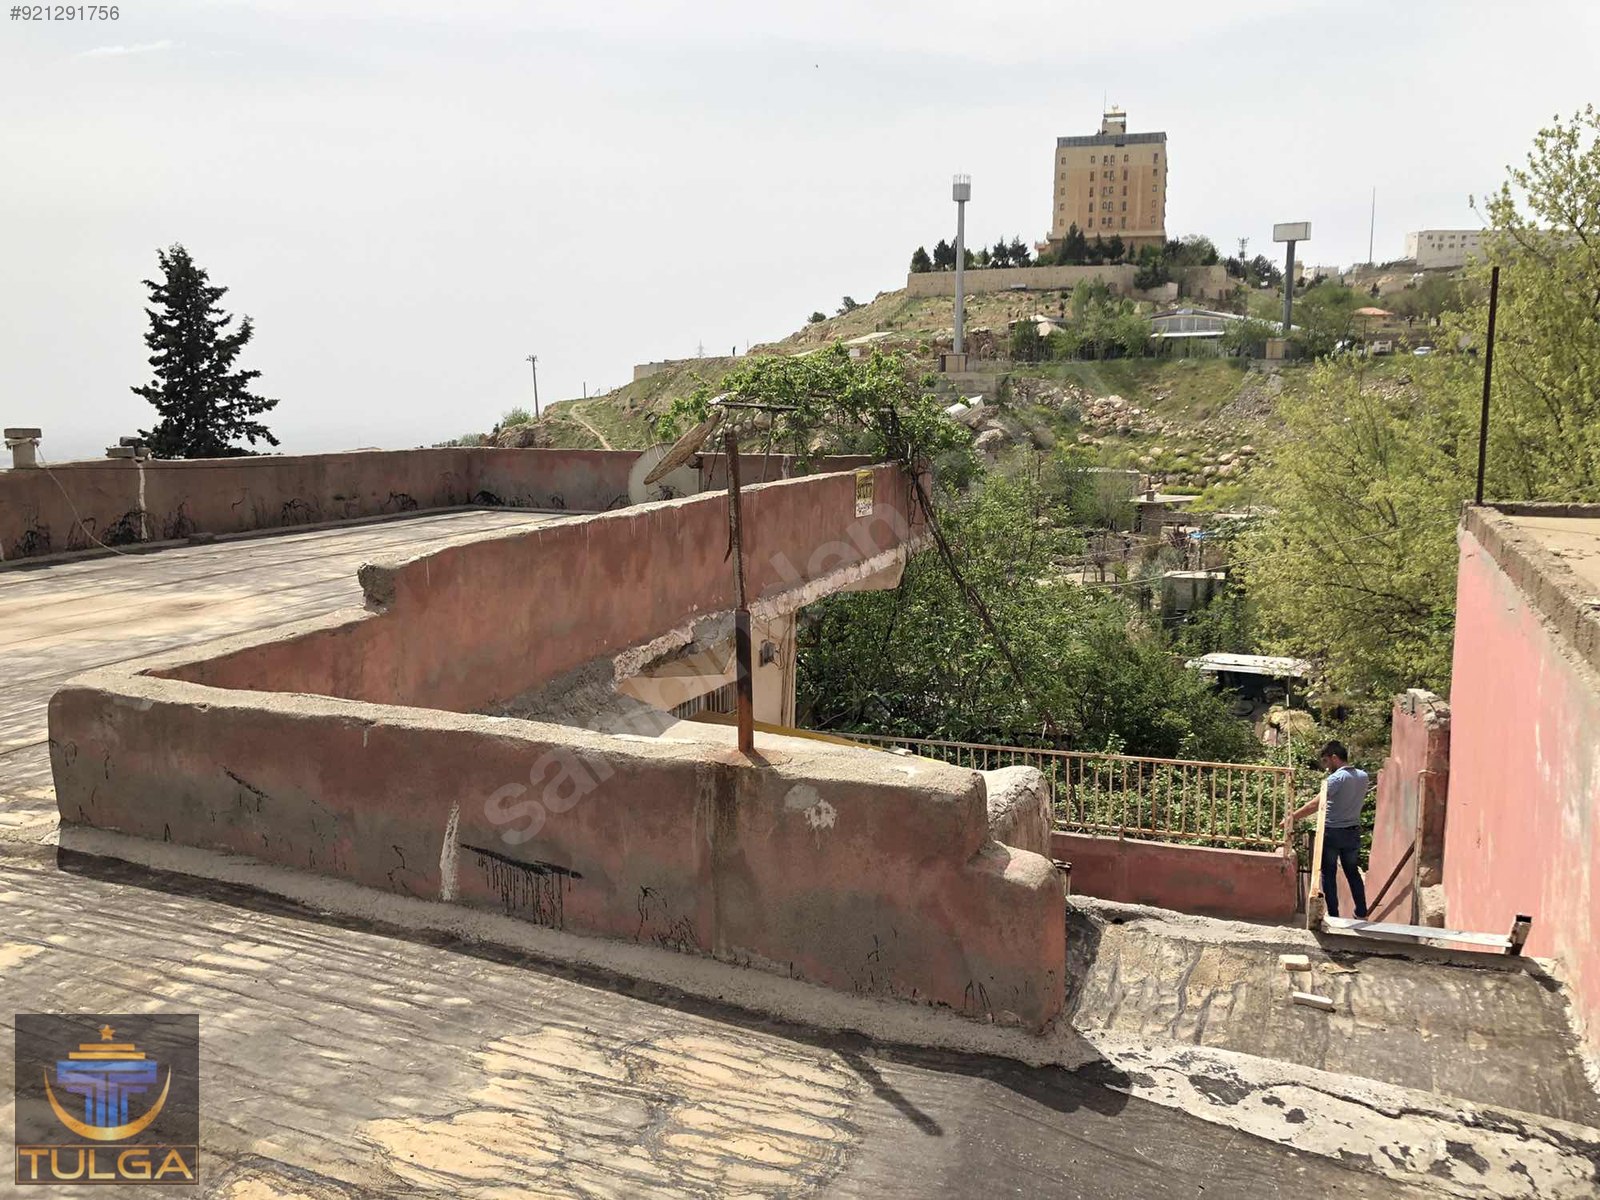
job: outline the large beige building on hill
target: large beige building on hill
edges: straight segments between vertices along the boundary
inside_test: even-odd
[[[1165,239],[1167,171],[1166,134],[1162,132],[1128,133],[1126,113],[1116,107],[1104,113],[1099,134],[1057,138],[1050,240],[1058,243],[1075,223],[1087,238],[1120,236],[1125,243],[1160,245]]]

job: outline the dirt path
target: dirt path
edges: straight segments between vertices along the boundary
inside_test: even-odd
[[[575,406],[570,415],[580,424],[594,434],[599,440],[603,449],[610,450],[614,448],[602,432],[591,423],[587,419]]]

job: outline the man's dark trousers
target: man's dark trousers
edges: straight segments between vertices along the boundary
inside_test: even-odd
[[[1368,915],[1364,885],[1359,868],[1361,841],[1361,830],[1359,826],[1325,828],[1321,868],[1322,889],[1326,900],[1328,915],[1338,917],[1337,869],[1342,864],[1354,904],[1356,919],[1365,919]]]

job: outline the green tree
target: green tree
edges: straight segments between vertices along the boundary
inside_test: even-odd
[[[1011,265],[1010,250],[1006,242],[1002,239],[997,241],[988,252],[988,262],[995,267],[1006,267]]]
[[[1294,305],[1292,320],[1296,328],[1290,335],[1291,340],[1308,356],[1321,357],[1331,353],[1340,341],[1349,338],[1356,321],[1355,310],[1364,305],[1364,297],[1353,289],[1329,284],[1317,284],[1307,288]]]
[[[1135,276],[1135,287],[1142,290],[1150,290],[1162,286],[1171,280],[1167,261],[1158,248],[1147,245],[1140,248],[1137,258],[1138,271]]]
[[[1038,324],[1032,317],[1025,317],[1012,323],[1009,336],[1009,355],[1012,360],[1018,362],[1035,363],[1045,356],[1049,345],[1038,329]]]
[[[1273,513],[1240,541],[1241,564],[1265,637],[1275,650],[1323,657],[1334,684],[1381,714],[1394,690],[1421,685],[1443,693],[1448,688],[1457,555],[1455,528],[1461,504],[1474,493],[1482,362],[1477,356],[1444,354],[1409,362],[1410,387],[1372,379],[1359,361],[1329,360],[1313,370],[1309,390],[1286,390],[1278,401],[1285,434],[1261,470],[1260,491],[1272,499]],[[1481,349],[1487,317],[1487,275],[1497,265],[1502,271],[1485,494],[1501,500],[1600,501],[1600,193],[1600,119],[1592,108],[1540,131],[1524,168],[1513,169],[1505,186],[1484,203],[1491,228],[1483,260],[1469,265],[1466,308],[1444,313],[1445,342]]]
[[[1031,252],[1020,236],[1014,236],[1008,247],[1010,261],[1013,266],[1024,267],[1031,265]]]
[[[842,316],[854,311],[862,306],[851,297],[846,294],[842,299],[837,315]]]
[[[843,345],[800,356],[765,356],[746,358],[715,385],[702,383],[686,396],[677,397],[656,422],[656,435],[669,441],[710,414],[713,396],[724,393],[742,400],[780,406],[760,434],[770,446],[806,457],[816,453],[860,453],[906,464],[944,460],[954,480],[963,479],[971,464],[971,433],[945,415],[942,404],[907,357],[875,351],[865,359],[852,359]]]
[[[912,560],[897,590],[836,595],[808,608],[809,625],[800,642],[797,702],[812,727],[1005,743],[1038,742],[1045,731],[1034,700],[1050,709],[1060,741],[1082,748],[1124,747],[1133,753],[1239,759],[1258,752],[1248,726],[1234,719],[1207,684],[1173,657],[1164,638],[1111,589],[1092,590],[1069,581],[1054,564],[1083,549],[1076,534],[1056,528],[1046,516],[1049,498],[1036,477],[990,475],[978,490],[947,505],[941,520],[965,576],[983,599],[1025,680],[1020,687],[994,635],[979,618],[940,558],[928,552]]]
[[[1463,308],[1466,300],[1461,278],[1453,274],[1429,273],[1415,289],[1418,306],[1418,314],[1436,324],[1446,312],[1457,311]]]
[[[1085,235],[1074,222],[1056,249],[1054,260],[1057,265],[1083,265],[1087,260],[1088,247]]]
[[[1285,431],[1266,467],[1260,490],[1272,498],[1272,515],[1240,538],[1236,557],[1261,619],[1261,632],[1272,648],[1325,660],[1334,685],[1376,702],[1408,686],[1442,687],[1448,679],[1454,567],[1454,528],[1465,483],[1456,451],[1464,435],[1457,406],[1431,404],[1420,390],[1375,387],[1358,364],[1335,358],[1315,367],[1307,388],[1284,390],[1276,406]]]
[[[940,271],[954,268],[955,261],[955,249],[949,242],[941,238],[934,248],[932,259],[933,269]]]
[[[1228,322],[1220,340],[1222,352],[1233,356],[1258,358],[1265,357],[1266,340],[1278,336],[1277,324],[1249,317],[1238,321]]]
[[[828,319],[826,314],[819,310],[815,310],[808,319],[808,324],[815,324],[824,322]]]
[[[1168,240],[1163,247],[1163,254],[1174,267],[1203,266],[1214,265],[1219,262],[1219,256],[1214,243],[1208,238],[1202,235],[1192,235],[1188,237]]]
[[[1119,234],[1115,234],[1106,242],[1106,258],[1109,263],[1120,263],[1127,256],[1127,248]]]
[[[910,262],[910,272],[915,273],[927,273],[933,270],[933,264],[925,247],[919,246],[913,253]]]
[[[1486,258],[1470,262],[1466,274],[1471,306],[1445,317],[1445,344],[1482,343],[1491,266],[1502,267],[1494,367],[1496,386],[1491,434],[1491,494],[1503,499],[1600,500],[1600,115],[1592,104],[1566,122],[1559,121],[1537,133],[1526,167],[1510,170],[1508,180],[1484,205],[1490,229],[1498,231],[1486,239]]]
[[[254,327],[248,315],[232,330],[233,317],[217,305],[229,289],[211,285],[206,271],[196,265],[181,243],[157,252],[162,280],[144,280],[152,306],[145,311],[150,325],[144,339],[151,353],[148,361],[155,378],[150,384],[130,389],[153,405],[161,418],[152,429],[139,431],[157,458],[208,458],[253,453],[235,444],[241,438],[253,447],[259,440],[275,447],[279,442],[257,418],[275,408],[280,401],[253,395],[251,385],[261,372],[236,368],[240,352],[253,339]]]

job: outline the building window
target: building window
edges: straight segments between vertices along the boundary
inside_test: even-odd
[[[1089,206],[1089,212],[1093,213],[1095,210],[1095,203],[1092,201],[1090,201]]]
[[[1128,178],[1128,169],[1125,167],[1123,170],[1123,178],[1125,182]]]
[[[1129,161],[1129,155],[1125,153],[1123,160],[1125,163]]]
[[[1125,213],[1127,209],[1127,202],[1123,201],[1120,209]]]
[[[1126,218],[1121,218],[1121,228],[1126,228]]]
[[[1095,179],[1095,172],[1091,171],[1089,178],[1092,183]]]

